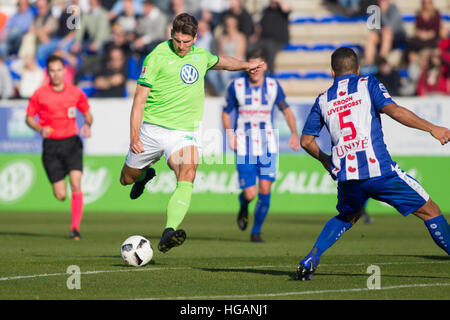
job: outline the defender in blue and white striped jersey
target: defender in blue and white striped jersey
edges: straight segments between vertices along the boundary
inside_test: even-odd
[[[277,170],[278,138],[277,132],[273,127],[273,112],[276,105],[282,112],[292,133],[288,145],[294,150],[299,150],[300,147],[295,118],[285,99],[285,95],[279,83],[274,78],[263,75],[267,66],[265,65],[264,70],[251,74],[247,74],[232,81],[227,90],[226,100],[222,116],[223,122],[231,148],[236,151],[236,158],[240,189],[244,191],[239,195],[240,207],[237,220],[239,229],[245,230],[248,222],[248,204],[258,195],[258,200],[255,210],[255,217],[250,240],[256,242],[262,242],[261,228],[269,209],[271,186],[276,177]],[[249,53],[247,61],[264,62],[264,57],[261,50],[256,50]],[[234,130],[232,129],[230,115],[235,110],[237,114]],[[259,181],[259,188],[257,191],[256,185],[257,177]]]
[[[443,145],[450,140],[450,132],[448,128],[436,126],[395,103],[384,86],[374,76],[360,77],[358,60],[354,50],[342,46],[333,53],[331,61],[334,83],[327,91],[319,95],[306,121],[301,138],[301,145],[309,154],[320,161],[338,183],[338,215],[328,221],[310,253],[300,262],[297,273],[299,280],[310,280],[324,251],[336,242],[360,217],[360,211],[367,199],[371,198],[388,203],[394,207],[404,216],[412,213],[424,221],[435,243],[450,255],[450,228],[439,208],[431,199],[420,183],[401,170],[391,158],[384,142],[380,114],[384,113],[404,125],[428,132]],[[332,142],[331,157],[320,149],[315,140],[324,125],[329,132]]]

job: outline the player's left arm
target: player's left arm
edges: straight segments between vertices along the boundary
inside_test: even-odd
[[[399,106],[395,104],[389,104],[381,108],[381,112],[385,113],[393,119],[406,126],[420,130],[428,132],[444,146],[450,139],[450,130],[445,127],[437,126],[424,119],[421,118],[411,111],[406,108]]]
[[[93,121],[93,117],[90,111],[87,111],[87,112],[83,114],[85,120],[83,125],[80,130],[80,135],[85,138],[89,138],[91,135],[91,128]]]
[[[321,110],[319,102],[321,95],[319,95],[315,102],[305,123],[300,141],[302,148],[309,154],[320,162],[323,166],[330,174],[333,177],[331,170],[331,156],[322,151],[316,141],[316,136],[318,137],[322,128],[325,125],[324,120],[321,114]]]
[[[80,135],[85,138],[89,138],[91,135],[91,126],[93,122],[93,117],[90,111],[90,106],[86,94],[80,90],[78,90],[79,94],[78,102],[77,104],[77,108],[82,114],[84,118],[84,123],[80,130]]]
[[[287,124],[292,134],[290,139],[289,140],[288,144],[292,149],[297,151],[300,149],[300,145],[299,138],[297,130],[296,121],[295,117],[292,111],[289,107],[285,107],[281,110],[285,118]],[[285,105],[287,106],[286,102],[283,101],[279,104]]]
[[[220,70],[237,71],[244,71],[252,73],[257,71],[262,70],[263,66],[264,66],[264,62],[248,62],[244,61],[228,56],[218,56],[219,60],[215,66],[211,68],[214,69]]]

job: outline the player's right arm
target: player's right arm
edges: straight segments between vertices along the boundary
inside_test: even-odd
[[[393,119],[406,126],[420,130],[428,132],[444,146],[450,139],[450,130],[445,127],[437,126],[424,119],[421,118],[411,111],[406,108],[399,106],[395,104],[389,104],[381,108],[381,112],[385,113]]]
[[[333,176],[331,172],[331,156],[322,151],[317,143],[315,138],[319,136],[321,130],[324,125],[324,121],[321,115],[321,112],[319,104],[319,96],[316,100],[309,114],[304,126],[301,137],[300,142],[301,147],[309,154],[320,162],[321,162],[324,168]]]
[[[140,139],[139,132],[143,117],[145,103],[151,90],[150,87],[139,84],[137,84],[136,91],[134,96],[132,108],[130,118],[130,150],[137,154],[144,152],[144,147],[142,142]]]
[[[231,119],[230,115],[232,111],[237,109],[239,105],[238,101],[236,97],[236,94],[234,86],[234,81],[232,81],[227,88],[225,99],[225,105],[223,109],[222,116],[222,120],[226,135],[229,145],[232,150],[237,150],[237,138],[231,125]]]
[[[229,145],[232,150],[236,150],[237,148],[237,138],[235,134],[234,135],[234,131],[231,126],[230,114],[224,111],[222,113],[222,120],[224,128],[226,133],[227,139],[229,141]]]
[[[48,138],[50,134],[51,130],[52,129],[48,126],[41,126],[35,119],[36,115],[38,115],[40,109],[40,105],[38,100],[36,96],[36,94],[33,94],[28,103],[28,105],[26,109],[26,117],[25,121],[28,126],[32,129],[40,133],[43,138]]]
[[[330,155],[327,154],[321,150],[316,141],[314,135],[305,134],[303,133],[300,140],[300,143],[303,149],[309,154],[320,162],[327,171],[331,174],[331,159]]]
[[[40,133],[43,138],[48,138],[50,134],[51,129],[47,126],[43,127],[38,124],[32,116],[28,115],[27,114],[25,122],[28,126],[32,129]]]

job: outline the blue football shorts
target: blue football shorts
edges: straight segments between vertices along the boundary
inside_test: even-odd
[[[429,196],[419,182],[407,174],[396,165],[391,173],[378,177],[361,180],[351,180],[338,183],[338,203],[336,207],[340,215],[347,215],[356,213],[363,207],[368,198],[372,198],[376,200],[384,202],[394,207],[404,216],[406,216],[416,211],[428,201]]]
[[[256,185],[257,178],[260,180],[266,180],[273,181],[276,179],[277,167],[277,154],[270,154],[266,156],[249,157],[247,156],[237,156],[237,167],[239,183],[240,188],[243,189]]]

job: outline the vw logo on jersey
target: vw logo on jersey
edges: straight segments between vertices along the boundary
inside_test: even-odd
[[[189,64],[184,64],[180,71],[180,76],[182,80],[185,84],[189,84],[189,85],[194,83],[198,80],[199,76],[199,73],[197,69],[193,66]]]

